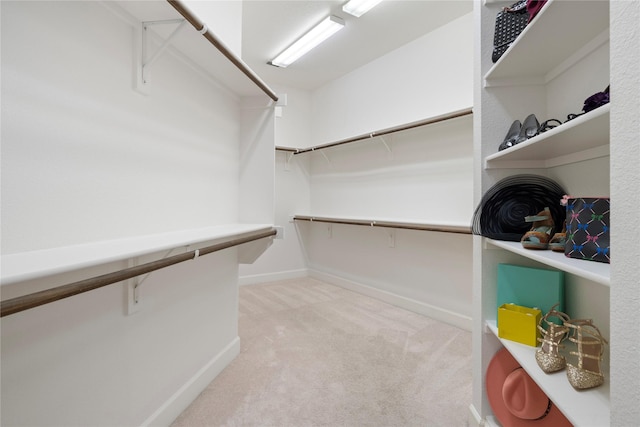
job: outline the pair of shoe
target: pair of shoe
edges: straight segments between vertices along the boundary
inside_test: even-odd
[[[598,387],[604,383],[604,375],[601,369],[601,364],[603,357],[604,345],[608,343],[594,324],[591,319],[572,319],[566,314],[556,310],[557,304],[539,321],[538,329],[543,337],[537,339],[542,344],[540,348],[536,350],[535,359],[540,368],[547,374],[560,371],[566,368],[568,381],[577,390],[581,390]],[[565,338],[576,344],[577,351],[569,351],[570,355],[577,356],[577,365],[568,363],[565,358],[559,351]],[[560,324],[549,321],[554,317]],[[543,326],[543,321],[547,326],[546,330]]]
[[[534,216],[529,216],[525,217],[525,222],[533,222],[532,228],[521,239],[521,243],[525,249],[550,249],[557,252],[564,252],[566,239],[566,221],[563,223],[562,232],[553,233],[555,225],[552,215],[549,208],[545,206],[545,209]]]
[[[510,127],[504,140],[499,147],[499,151],[512,147],[563,123],[555,119],[550,119],[540,124],[535,114],[529,114],[522,124],[519,120],[515,120]]]

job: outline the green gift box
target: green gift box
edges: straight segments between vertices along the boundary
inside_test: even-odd
[[[543,317],[554,305],[559,304],[556,309],[565,312],[564,272],[559,271],[527,267],[508,264],[499,264],[497,272],[497,308],[505,304],[514,304],[526,307],[541,309]]]

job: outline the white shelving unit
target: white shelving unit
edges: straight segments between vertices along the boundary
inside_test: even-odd
[[[559,0],[549,0],[510,48],[495,64],[491,64],[491,56],[495,17],[503,2],[488,1],[476,5],[476,35],[480,40],[480,48],[476,50],[476,68],[481,74],[476,77],[476,109],[474,135],[476,151],[476,201],[493,185],[505,176],[530,173],[546,176],[557,181],[573,196],[605,196],[609,195],[610,106],[606,105],[566,122],[566,114],[579,112],[581,105],[574,105],[573,100],[584,99],[608,85],[609,1],[568,2]],[[545,392],[562,413],[576,426],[607,426],[610,422],[609,360],[606,355],[603,370],[606,378],[604,386],[579,392],[571,387],[564,372],[548,375],[538,367],[534,357],[535,348],[498,338],[496,323],[496,270],[499,263],[510,263],[556,269],[565,273],[572,292],[567,289],[567,313],[573,317],[587,317],[591,312],[608,313],[609,301],[602,301],[600,295],[609,293],[611,286],[611,265],[567,258],[562,254],[524,249],[519,242],[506,242],[475,236],[474,311],[477,322],[474,327],[474,401],[471,410],[477,421],[499,426],[487,399],[484,380],[488,363],[500,347],[505,347]],[[565,123],[509,149],[498,151],[498,147],[511,123],[533,112],[542,121],[553,118]],[[602,329],[609,330],[609,315],[593,320]],[[597,187],[584,182],[581,173],[596,176]],[[584,72],[585,63],[594,68],[592,74]],[[572,101],[560,106],[559,99]]]

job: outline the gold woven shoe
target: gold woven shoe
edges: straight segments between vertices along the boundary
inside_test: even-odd
[[[541,347],[536,350],[535,355],[536,362],[545,373],[551,373],[559,371],[565,368],[566,364],[566,359],[558,351],[561,346],[561,342],[568,337],[569,327],[565,326],[565,323],[571,321],[568,315],[555,309],[559,304],[555,304],[545,316],[541,318],[537,327],[538,327],[542,337],[537,339],[541,343]],[[559,325],[550,321],[551,317],[559,320],[561,324]],[[543,326],[543,322],[547,325],[546,330]]]
[[[566,326],[573,329],[573,336],[569,336],[569,340],[573,342],[577,345],[577,351],[570,351],[571,355],[577,356],[577,366],[572,364],[567,363],[567,377],[571,385],[577,390],[582,390],[597,387],[604,383],[604,376],[601,369],[602,358],[604,350],[604,344],[608,343],[602,336],[598,328],[589,321],[570,321],[565,323]]]

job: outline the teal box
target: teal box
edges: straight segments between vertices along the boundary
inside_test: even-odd
[[[541,310],[543,317],[554,305],[559,304],[556,310],[565,312],[565,305],[564,272],[553,270],[540,269],[507,264],[499,264],[497,274],[497,307],[510,303],[532,308],[537,308]]]

